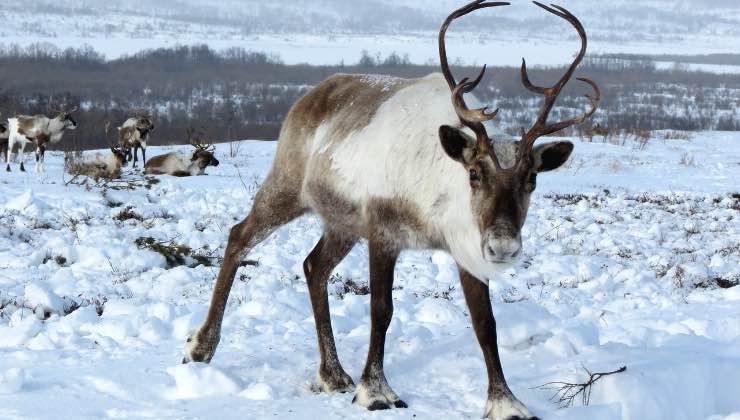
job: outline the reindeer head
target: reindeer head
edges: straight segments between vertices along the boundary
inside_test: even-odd
[[[78,110],[78,107],[76,107],[71,110],[66,110],[65,104],[62,104],[57,111],[57,116],[55,119],[61,123],[64,130],[75,130],[77,127],[77,122],[72,118],[72,114]],[[51,99],[48,106],[51,107]]]
[[[121,166],[125,166],[127,162],[127,154],[125,150],[124,149],[111,146],[110,149],[116,160]]]
[[[195,148],[191,158],[191,162],[196,162],[199,169],[203,170],[208,166],[218,166],[220,162],[214,157],[215,148],[212,144],[207,142],[204,140],[202,131],[198,133],[198,136],[194,136],[196,130],[190,127],[187,131],[190,144]]]
[[[498,110],[488,114],[486,108],[468,109],[462,94],[472,92],[485,74],[485,65],[476,80],[462,79],[458,84],[451,72],[446,55],[445,36],[448,27],[452,21],[477,9],[509,5],[505,2],[487,2],[483,0],[477,0],[451,14],[442,26],[439,36],[439,46],[442,71],[452,92],[452,102],[462,125],[473,131],[475,138],[470,136],[457,127],[445,126],[440,127],[439,134],[443,148],[450,157],[463,165],[468,172],[471,192],[471,208],[481,234],[481,251],[487,261],[499,263],[510,262],[519,255],[522,247],[521,230],[527,215],[531,194],[535,190],[537,175],[560,167],[569,157],[574,147],[572,143],[565,141],[542,144],[535,147],[534,143],[540,137],[560,131],[570,126],[584,122],[593,115],[600,99],[600,92],[597,85],[589,79],[578,78],[595,89],[595,96],[585,95],[591,103],[591,109],[582,116],[565,121],[549,124],[547,118],[561,90],[569,80],[585,55],[587,40],[584,28],[577,18],[565,9],[554,5],[550,7],[534,2],[538,6],[568,21],[581,36],[581,51],[563,76],[553,87],[535,86],[530,82],[524,60],[521,69],[522,82],[527,89],[545,97],[538,116],[532,128],[522,134],[522,139],[511,146],[512,155],[505,168],[501,163],[504,154],[494,152],[493,142],[482,123],[495,119]]]
[[[151,115],[148,111],[139,111],[136,115],[137,121],[136,125],[136,129],[141,133],[141,138],[145,137],[147,133],[154,131],[155,127],[153,123],[153,119]]]

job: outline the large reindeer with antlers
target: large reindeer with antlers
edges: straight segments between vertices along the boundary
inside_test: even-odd
[[[46,147],[48,143],[58,143],[62,138],[66,130],[73,130],[77,128],[77,123],[72,117],[73,113],[77,111],[77,106],[68,112],[63,104],[58,110],[56,117],[50,118],[44,115],[27,116],[23,115],[8,119],[8,126],[9,130],[6,171],[10,171],[11,152],[16,145],[20,146],[18,154],[20,158],[20,170],[25,172],[24,161],[24,150],[27,144],[33,142],[36,147],[36,173],[43,172],[43,167]],[[48,107],[51,109],[51,100]]]
[[[448,251],[457,262],[460,278],[476,336],[483,351],[489,380],[486,417],[492,419],[534,419],[532,413],[514,396],[507,385],[498,354],[495,322],[491,308],[487,281],[522,253],[521,231],[538,174],[558,168],[568,159],[574,145],[564,140],[535,146],[536,139],[585,121],[595,112],[600,96],[596,83],[580,78],[595,89],[595,96],[588,96],[592,108],[582,116],[557,123],[546,122],[558,96],[585,55],[587,40],[583,25],[563,7],[536,5],[568,21],[581,36],[581,50],[563,76],[551,87],[538,87],[530,81],[524,61],[520,72],[526,89],[545,97],[535,122],[518,143],[493,143],[482,124],[497,116],[483,109],[469,109],[463,96],[480,84],[485,68],[475,80],[455,81],[446,58],[445,35],[451,22],[478,9],[505,5],[509,3],[477,0],[451,14],[440,29],[439,44],[442,73],[411,80],[368,75],[336,75],[321,83],[293,106],[283,125],[272,169],[255,197],[249,216],[232,228],[205,322],[187,338],[185,361],[210,362],[217,347],[229,292],[242,258],[275,229],[308,212],[318,213],[324,221],[324,234],[303,263],[316,325],[320,359],[317,381],[325,392],[355,391],[354,402],[370,410],[407,406],[389,386],[383,368],[385,336],[393,313],[392,289],[395,263],[403,249],[438,249]],[[339,363],[333,336],[327,294],[327,280],[332,270],[362,237],[367,239],[369,251],[371,323],[369,353],[357,387]]]
[[[205,140],[202,132],[195,136],[196,132],[193,128],[187,129],[188,141],[194,148],[192,154],[188,155],[176,152],[173,152],[162,155],[156,156],[145,163],[145,173],[153,175],[162,175],[164,174],[181,177],[205,175],[205,169],[209,166],[219,166],[219,161],[214,157],[215,150],[215,146]]]

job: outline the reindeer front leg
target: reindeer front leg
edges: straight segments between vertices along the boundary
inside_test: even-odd
[[[37,145],[36,154],[36,172],[39,173],[43,172],[43,168],[45,155],[45,146],[46,145],[42,144],[41,145]]]
[[[366,364],[353,401],[369,410],[379,410],[392,408],[406,408],[407,406],[390,387],[384,373],[384,347],[387,330],[390,324],[393,312],[392,291],[394,268],[399,252],[390,245],[376,239],[371,238],[369,242],[370,268],[371,320],[370,342]]]
[[[495,319],[493,315],[490,301],[488,285],[467,272],[459,266],[460,278],[476,336],[482,349],[487,370],[489,383],[488,390],[488,397],[484,417],[493,420],[538,420],[530,412],[513,394],[506,383],[502,369],[498,352]]]
[[[6,171],[9,172],[11,171],[10,167],[11,155],[12,149],[14,145],[14,142],[10,142],[10,139],[8,142],[8,148],[6,152]]]

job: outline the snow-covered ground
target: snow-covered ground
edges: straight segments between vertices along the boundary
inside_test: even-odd
[[[103,54],[109,59],[115,59],[150,49],[205,44],[217,50],[235,47],[276,55],[286,64],[334,65],[358,63],[365,51],[372,56],[396,53],[416,64],[437,63],[439,59],[437,47],[437,32],[421,32],[406,34],[381,34],[377,35],[357,34],[261,34],[232,37],[228,36],[213,38],[196,34],[180,34],[170,37],[87,37],[64,34],[52,37],[34,35],[0,34],[0,45],[19,45],[24,47],[34,44],[48,44],[61,48],[79,48],[86,45]],[[491,34],[450,32],[447,42],[450,61],[469,65],[489,64],[518,67],[524,57],[531,66],[557,66],[569,64],[579,45],[572,33],[563,31],[563,36],[495,36]],[[602,41],[590,41],[589,52],[595,54],[653,54],[657,52],[664,54],[689,55],[734,52],[740,37],[730,39],[724,38],[698,37],[678,43],[653,42],[625,43]],[[691,64],[688,69],[716,73],[737,73],[737,66]],[[674,62],[659,64],[659,68],[674,68]]]
[[[302,63],[329,65],[356,63],[364,50],[386,56],[392,52],[408,56],[413,63],[438,62],[437,44],[438,27],[449,13],[467,2],[460,0],[248,0],[160,0],[155,2],[138,0],[57,0],[52,3],[40,0],[6,0],[0,10],[0,43],[27,45],[39,42],[48,42],[62,48],[90,45],[111,59],[146,49],[206,43],[217,50],[234,46],[279,55],[288,64]],[[589,34],[589,53],[680,54],[736,53],[740,38],[740,8],[735,0],[612,0],[596,4],[593,0],[569,0],[563,4],[582,20]],[[530,65],[567,65],[578,47],[577,35],[569,25],[528,2],[513,2],[511,6],[477,13],[455,24],[448,41],[450,58],[469,64],[478,63],[518,66],[525,55]]]
[[[351,404],[352,395],[325,395],[312,392],[318,356],[312,315],[301,264],[321,233],[321,221],[310,215],[283,227],[248,256],[259,263],[240,268],[226,314],[221,344],[211,365],[180,365],[185,335],[203,320],[218,267],[166,268],[165,257],[134,244],[140,236],[184,244],[205,254],[222,255],[230,226],[245,216],[274,155],[275,143],[242,141],[237,157],[229,157],[229,145],[218,145],[220,166],[197,178],[161,177],[155,185],[130,172],[125,178],[143,186],[127,191],[65,184],[62,154],[49,154],[45,174],[0,173],[0,419],[198,418],[297,419],[399,419],[480,418],[485,403],[487,382],[483,360],[472,330],[451,258],[440,252],[406,252],[396,268],[395,311],[386,348],[386,373],[391,384],[411,408],[371,414]],[[725,288],[740,278],[740,133],[698,133],[689,140],[651,140],[646,148],[576,141],[576,152],[566,168],[541,177],[524,231],[525,257],[502,277],[491,282],[492,303],[496,315],[504,369],[513,391],[543,419],[739,419],[740,411],[740,287]],[[366,356],[369,328],[369,297],[361,292],[367,280],[367,248],[359,245],[335,271],[330,302],[339,355],[345,368],[357,381]],[[589,405],[560,409],[549,399],[553,391],[534,388],[550,381],[584,381],[584,367],[599,373],[625,365],[626,372],[606,377],[594,386]],[[118,217],[126,206],[133,206],[128,218]],[[169,148],[150,149],[150,157]]]

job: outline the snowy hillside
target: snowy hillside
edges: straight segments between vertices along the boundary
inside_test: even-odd
[[[241,141],[238,156],[229,158],[229,145],[218,145],[220,166],[197,178],[160,177],[158,183],[128,172],[125,179],[139,186],[132,190],[66,184],[61,153],[47,154],[46,175],[0,172],[0,418],[100,419],[104,418],[349,419],[478,419],[483,411],[487,387],[485,369],[451,259],[441,252],[408,252],[396,267],[395,310],[386,345],[386,372],[390,383],[411,408],[371,414],[351,404],[352,395],[324,395],[311,392],[318,361],[313,319],[301,264],[321,233],[321,222],[311,215],[286,226],[254,250],[246,267],[240,268],[228,306],[220,348],[211,364],[179,365],[186,334],[203,320],[218,266],[204,267],[185,257],[184,264],[170,269],[164,256],[145,248],[146,242],[183,244],[201,258],[221,257],[230,226],[245,216],[274,155],[275,143]],[[542,419],[658,420],[738,419],[740,415],[740,286],[740,241],[740,134],[710,132],[696,134],[689,140],[652,140],[645,146],[577,142],[572,162],[553,174],[541,176],[523,233],[525,256],[504,275],[490,283],[504,370],[514,392]],[[368,349],[367,247],[359,246],[337,269],[332,278],[330,303],[339,356],[348,372],[357,380]],[[594,386],[589,405],[562,409],[549,400],[552,391],[534,388],[551,381],[585,381],[584,367],[597,373],[627,365],[626,372],[606,377]],[[169,149],[151,148],[149,157]]]
[[[61,47],[90,45],[112,58],[150,48],[182,44],[205,43],[217,48],[234,46],[280,54],[287,63],[336,64],[342,62],[355,63],[363,49],[371,52],[408,54],[414,63],[437,59],[435,44],[436,32],[445,16],[466,2],[459,0],[410,1],[370,0],[323,0],[275,1],[255,0],[214,2],[209,0],[165,0],[156,2],[136,0],[61,0],[50,2],[43,0],[9,0],[0,11],[0,42],[26,44],[48,41]],[[591,52],[655,54],[664,53],[687,54],[736,53],[740,38],[740,10],[733,0],[676,1],[656,0],[638,2],[623,0],[596,3],[592,0],[569,0],[562,3],[582,19],[591,39]],[[450,54],[468,63],[481,62],[493,56],[496,64],[517,65],[525,52],[531,64],[563,64],[571,57],[562,50],[574,49],[575,35],[567,25],[528,2],[514,2],[511,6],[477,14],[457,23],[450,36]]]

